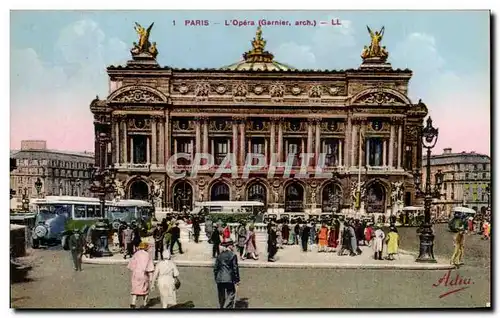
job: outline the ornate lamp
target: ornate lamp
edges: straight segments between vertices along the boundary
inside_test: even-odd
[[[435,189],[433,190],[431,186],[431,150],[437,142],[439,130],[432,126],[432,120],[429,116],[421,133],[423,147],[427,149],[426,166],[426,180],[424,192],[421,189],[421,173],[417,170],[414,174],[414,181],[418,196],[424,196],[424,221],[421,227],[420,234],[420,251],[419,256],[416,261],[434,263],[436,262],[433,251],[433,243],[434,237],[431,224],[431,206],[433,198],[440,197],[440,189],[443,182],[443,173],[439,170],[435,176]]]

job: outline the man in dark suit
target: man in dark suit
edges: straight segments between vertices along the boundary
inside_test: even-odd
[[[218,255],[214,267],[214,275],[217,286],[219,303],[221,309],[228,309],[235,308],[236,296],[236,289],[240,282],[239,268],[238,265],[237,256],[233,251],[234,247],[234,243],[230,238],[221,244],[226,249]]]
[[[272,220],[270,223],[270,227],[268,231],[268,261],[271,262],[275,262],[274,256],[275,256],[278,250],[277,245],[277,238],[276,225]]]
[[[82,266],[81,268],[84,246],[84,242],[83,237],[79,229],[75,229],[69,239],[68,243],[72,258],[73,262],[73,266],[75,271],[82,271]]]
[[[176,222],[174,227],[172,227],[171,232],[172,238],[171,236],[170,248],[170,252],[172,256],[174,254],[173,251],[173,250],[175,243],[177,243],[179,248],[179,253],[183,255],[182,246],[180,242],[180,233],[179,222]]]

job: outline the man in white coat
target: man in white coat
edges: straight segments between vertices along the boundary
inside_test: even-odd
[[[385,234],[382,229],[378,225],[374,234],[374,239],[373,246],[375,254],[374,255],[374,259],[377,260],[382,260],[383,243],[385,238]]]

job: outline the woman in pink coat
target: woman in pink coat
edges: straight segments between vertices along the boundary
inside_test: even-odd
[[[138,247],[138,251],[134,254],[130,261],[128,265],[128,269],[132,271],[131,280],[131,308],[136,308],[136,304],[137,296],[142,296],[143,298],[144,308],[147,305],[150,288],[150,284],[151,276],[155,269],[154,266],[151,255],[147,251],[149,246],[146,242],[141,242]]]

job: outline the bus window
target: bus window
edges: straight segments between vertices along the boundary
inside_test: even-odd
[[[90,205],[88,206],[87,207],[87,212],[86,217],[89,218],[94,218],[98,217],[100,210],[99,212],[99,207]],[[76,211],[76,206],[75,208],[75,213]]]
[[[74,208],[74,219],[82,219],[86,218],[86,206],[84,205],[75,205]]]

